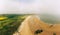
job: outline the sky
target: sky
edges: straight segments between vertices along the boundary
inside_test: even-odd
[[[0,14],[5,14],[9,13],[7,14],[12,13],[18,14],[16,13],[21,14],[34,14],[32,13],[37,14],[45,13],[52,14],[60,15],[60,0],[0,0]]]

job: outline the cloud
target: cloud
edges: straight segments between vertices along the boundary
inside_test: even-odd
[[[39,4],[42,4],[40,2],[36,0],[29,2],[25,3],[27,2],[22,2],[14,1],[10,0],[12,1],[8,0],[3,1],[5,2],[1,1],[5,4],[1,5],[4,6],[4,12],[1,13],[34,13],[37,11],[37,12],[40,11],[39,8]],[[12,12],[10,12],[10,11],[11,11]],[[18,12],[16,12],[16,11],[17,11]]]
[[[31,2],[27,2],[27,0],[26,1],[22,1],[22,2],[18,0],[18,1],[17,0],[0,0],[0,13],[20,13],[20,14],[23,13],[24,14],[24,13],[37,13],[37,14],[41,14],[41,13],[58,14],[59,15],[60,14],[60,3],[59,0],[34,0],[33,1],[31,0]],[[29,1],[30,1],[30,0]]]

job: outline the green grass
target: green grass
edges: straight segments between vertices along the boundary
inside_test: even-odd
[[[9,17],[5,20],[0,21],[0,35],[13,35],[14,32],[18,30],[17,29],[21,24],[21,23],[26,17],[26,15],[22,15],[12,14],[7,14],[3,15],[0,15],[0,16]]]

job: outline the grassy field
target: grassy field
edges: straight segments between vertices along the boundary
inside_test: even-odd
[[[12,14],[3,14],[5,15],[0,15],[0,35],[12,35],[16,30],[17,32],[17,28],[20,27],[18,26],[22,24],[21,23],[26,17],[26,15],[22,15]]]

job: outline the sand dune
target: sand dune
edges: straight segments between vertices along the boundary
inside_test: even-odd
[[[18,28],[18,33],[19,31],[18,35],[20,34],[21,35],[60,35],[59,31],[60,33],[60,27],[59,29],[60,25],[59,24],[51,25],[45,23],[38,18],[38,16],[33,16],[35,15],[32,16],[28,16],[25,21],[23,21],[21,26]],[[38,30],[40,30],[40,32],[38,33],[34,33]],[[17,34],[16,32],[15,35]],[[41,30],[42,30],[42,31],[41,32]]]

